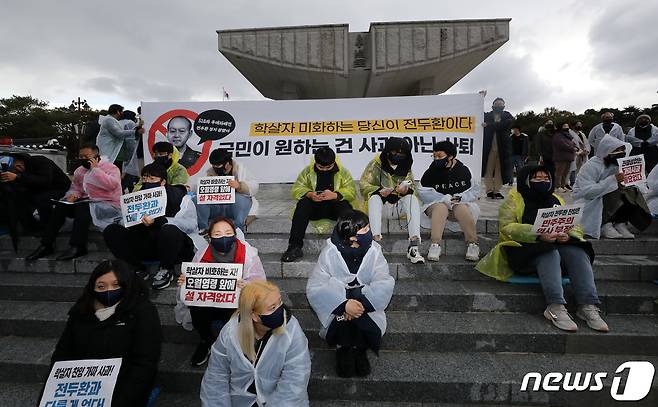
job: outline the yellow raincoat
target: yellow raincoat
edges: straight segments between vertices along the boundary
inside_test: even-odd
[[[381,154],[378,154],[365,168],[361,176],[359,184],[361,196],[364,202],[359,202],[359,206],[364,208],[367,213],[367,201],[374,193],[380,189],[387,188],[395,189],[401,182],[407,181],[411,183],[411,186],[414,190],[414,195],[418,196],[414,184],[414,176],[410,169],[405,177],[398,175],[392,175],[382,169]],[[395,191],[391,194],[397,194]]]
[[[521,194],[516,189],[512,189],[499,209],[499,243],[483,258],[476,264],[476,269],[483,274],[501,281],[507,280],[514,274],[507,261],[507,257],[503,248],[504,246],[519,247],[523,243],[537,243],[537,235],[531,231],[533,225],[521,223],[525,207],[525,203]],[[585,242],[582,226],[578,225],[568,233],[571,237],[579,240]],[[565,202],[561,197],[554,195],[562,206]]]
[[[180,154],[177,148],[174,148],[174,151],[172,155],[172,164],[167,170],[167,184],[172,185],[186,185],[189,179],[189,175],[186,168],[180,164],[178,162],[180,158]],[[133,187],[133,192],[139,191],[142,185],[141,180]]]

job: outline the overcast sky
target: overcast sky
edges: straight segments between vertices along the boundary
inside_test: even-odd
[[[474,92],[485,88],[489,92],[484,106],[489,106],[494,97],[502,95],[513,113],[552,106],[580,112],[589,107],[628,106],[648,107],[658,101],[658,1],[566,0],[539,1],[347,0],[320,1],[312,0],[250,0],[220,1],[120,0],[108,1],[68,0],[64,1],[0,0],[0,97],[30,94],[56,105],[68,105],[74,97],[81,96],[98,108],[105,108],[111,103],[120,103],[133,110],[140,101],[202,100],[221,100],[221,88],[225,87],[233,100],[252,100],[264,98],[217,50],[217,29],[348,23],[351,31],[367,31],[370,22],[444,19],[511,18],[510,41],[450,89],[448,93]]]

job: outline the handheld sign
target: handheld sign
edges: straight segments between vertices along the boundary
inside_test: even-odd
[[[624,179],[623,184],[626,186],[630,186],[640,184],[646,182],[645,169],[645,162],[644,155],[637,155],[628,157],[618,160],[620,170],[624,175]]]
[[[153,218],[165,216],[165,212],[167,203],[167,195],[164,187],[159,187],[122,195],[121,202],[122,220],[125,227],[133,226],[141,223],[142,218],[146,216]]]
[[[193,263],[183,262],[181,270],[185,279],[180,291],[181,300],[188,306],[195,306],[225,308],[237,308],[240,290],[237,286],[237,281],[242,278],[243,265],[234,263]]]
[[[116,382],[122,362],[121,358],[108,359],[63,361],[55,363],[48,377],[40,403],[38,407],[79,406],[111,406],[113,393]]]
[[[200,178],[197,184],[197,204],[230,204],[235,203],[235,189],[229,186],[229,181],[235,178],[232,176],[213,176]]]
[[[583,205],[579,204],[575,204],[573,205],[566,205],[557,207],[541,209],[537,211],[537,216],[533,225],[532,232],[539,235],[543,234],[560,233],[567,233],[574,227],[579,224],[583,211]]]

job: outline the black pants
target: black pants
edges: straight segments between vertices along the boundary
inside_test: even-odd
[[[293,215],[289,243],[292,246],[303,247],[303,241],[306,229],[310,220],[328,219],[337,220],[343,213],[352,209],[351,205],[347,201],[341,200],[315,202],[308,198],[304,197],[298,201]]]
[[[229,308],[197,307],[191,305],[189,308],[193,326],[199,334],[202,340],[210,345],[215,342],[221,328],[217,329],[213,326],[213,321],[219,321],[222,327],[227,323],[235,311],[235,309]]]
[[[335,315],[327,330],[326,339],[329,346],[349,346],[364,349],[371,349],[377,354],[381,345],[381,330],[366,313],[359,318],[349,321],[345,320],[339,321]]]
[[[70,204],[57,203],[52,213],[48,222],[45,227],[44,234],[41,243],[45,246],[52,246],[55,242],[56,236],[63,225],[66,218],[73,218],[73,227],[69,243],[70,246],[80,248],[87,248],[88,230],[92,222],[90,212],[89,203],[84,203]]]
[[[171,270],[175,265],[185,261],[190,261],[194,255],[194,245],[191,239],[183,232],[175,226],[166,224],[159,228],[155,226],[147,227],[140,224],[127,229],[123,225],[111,224],[103,232],[105,243],[116,258],[123,260],[136,267],[140,267],[142,261],[159,261],[160,267]]]

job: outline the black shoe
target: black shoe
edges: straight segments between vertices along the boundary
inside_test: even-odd
[[[200,367],[208,361],[210,354],[211,348],[209,344],[205,341],[201,341],[197,347],[195,351],[190,360],[190,365],[194,367]]]
[[[150,277],[150,274],[148,270],[142,269],[144,270],[136,270],[135,273],[137,277],[142,279],[147,282]]]
[[[356,376],[360,377],[364,377],[370,374],[371,370],[370,364],[367,355],[366,349],[358,348],[354,350],[355,368]]]
[[[167,269],[160,269],[155,275],[152,282],[151,287],[155,290],[161,290],[167,288],[174,279],[173,272]]]
[[[68,250],[61,254],[56,258],[56,260],[61,261],[66,261],[75,259],[84,256],[88,254],[88,252],[86,248],[80,248],[71,246]]]
[[[281,261],[284,262],[292,262],[298,259],[303,257],[303,252],[301,247],[295,246],[289,246],[286,251],[281,257]]]
[[[487,194],[487,198],[494,199],[495,199],[495,196],[493,192],[488,192]]]
[[[52,246],[48,246],[40,245],[36,250],[26,257],[26,260],[31,261],[39,259],[50,255],[54,253],[53,247]]]
[[[351,346],[344,346],[337,349],[336,354],[336,371],[338,376],[344,378],[349,378],[355,376],[355,365],[354,352]]]
[[[498,192],[494,194],[494,199],[504,199],[504,195],[502,195],[502,194]]]

